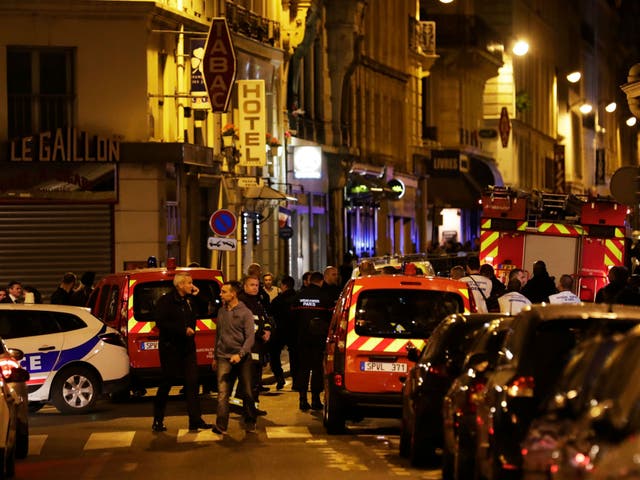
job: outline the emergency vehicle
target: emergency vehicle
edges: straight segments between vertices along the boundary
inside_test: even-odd
[[[377,417],[400,416],[402,408],[402,387],[409,370],[408,349],[415,348],[421,351],[433,329],[448,315],[454,313],[468,313],[475,308],[466,283],[450,279],[420,275],[388,274],[377,274],[350,279],[337,301],[329,329],[324,359],[324,393],[325,397],[323,423],[329,435],[344,431],[346,420],[367,417]]]
[[[584,301],[594,301],[596,292],[608,282],[607,273],[612,266],[624,265],[627,207],[607,197],[593,197],[537,192],[527,194],[505,187],[489,187],[482,197],[482,209],[479,262],[493,265],[498,278],[507,284],[509,271],[514,268],[531,271],[534,262],[541,260],[545,262],[548,271],[557,281],[562,274],[572,274],[575,279],[575,293]]]
[[[200,381],[205,385],[215,385],[215,375],[211,367],[215,342],[217,312],[221,304],[220,291],[223,280],[223,273],[215,269],[176,267],[174,258],[168,258],[167,268],[145,268],[120,272],[108,275],[99,281],[89,300],[88,305],[92,313],[107,325],[116,329],[123,337],[126,343],[130,361],[131,381],[133,393],[143,393],[145,388],[157,386],[161,377],[160,363],[158,349],[159,332],[155,325],[155,304],[160,297],[172,289],[174,276],[178,273],[188,273],[199,291],[193,302],[197,309],[196,340],[197,357]]]

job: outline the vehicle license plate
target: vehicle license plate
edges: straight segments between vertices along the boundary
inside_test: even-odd
[[[150,341],[146,342],[141,342],[141,350],[157,350],[158,348],[158,341]]]
[[[407,364],[403,363],[396,363],[376,362],[372,362],[364,361],[360,363],[360,370],[367,372],[407,372]]]

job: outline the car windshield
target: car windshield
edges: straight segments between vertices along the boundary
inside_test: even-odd
[[[464,308],[462,297],[455,293],[431,290],[388,289],[364,290],[358,297],[356,315],[356,323],[355,330],[358,335],[366,336],[392,338],[424,338],[428,337],[441,320],[449,314],[463,312]]]
[[[155,321],[155,306],[158,299],[163,295],[171,291],[173,285],[171,280],[162,281],[147,282],[136,285],[134,296],[134,316],[137,321]],[[194,279],[193,283],[198,287],[199,291],[192,304],[195,308],[198,319],[215,317],[221,304],[219,284],[215,281],[211,280],[206,280]]]

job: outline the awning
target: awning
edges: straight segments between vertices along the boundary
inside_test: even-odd
[[[274,189],[265,185],[260,186],[256,186],[248,187],[244,189],[243,195],[245,199],[258,200],[266,200],[283,201],[285,202],[298,200],[294,197],[290,197],[281,192]]]

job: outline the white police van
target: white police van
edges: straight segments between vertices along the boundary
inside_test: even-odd
[[[100,395],[129,389],[129,359],[125,345],[118,331],[106,326],[85,308],[59,305],[29,304],[0,304],[0,338],[4,339],[7,347],[20,349],[24,354],[21,364],[30,373],[30,379],[27,383],[30,411],[36,411],[49,401],[62,413],[83,413],[92,409]]]

